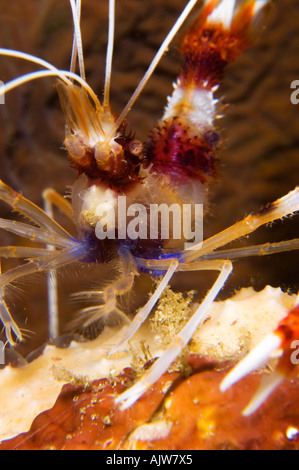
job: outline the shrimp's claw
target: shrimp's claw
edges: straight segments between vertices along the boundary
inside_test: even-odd
[[[260,368],[264,367],[273,356],[279,355],[278,362],[275,370],[270,374],[263,377],[257,391],[248,405],[243,411],[243,416],[248,416],[257,410],[267,398],[285,378],[289,377],[297,363],[294,359],[294,345],[299,339],[299,304],[292,309],[284,319],[282,319],[275,331],[269,334],[241,361],[226,375],[220,386],[221,391],[225,392],[229,388],[248,374]]]
[[[152,132],[147,147],[146,159],[150,166],[150,172],[159,174],[166,178],[166,185],[171,181],[173,185],[181,187],[185,184],[184,191],[192,189],[191,180],[196,181],[197,186],[206,194],[208,185],[218,177],[215,154],[219,140],[214,121],[220,117],[218,101],[214,94],[222,82],[227,66],[239,57],[253,44],[256,37],[256,30],[255,26],[257,15],[267,1],[240,1],[236,7],[236,0],[211,0],[206,2],[204,8],[181,40],[179,47],[183,60],[180,72],[172,94],[169,98],[164,114]]]
[[[11,315],[8,307],[6,302],[2,296],[0,296],[0,319],[4,326],[5,334],[6,337],[8,342],[11,346],[15,346],[18,342],[22,342],[24,338],[22,333],[20,329],[16,323],[13,319]],[[13,334],[14,334],[16,338],[16,342],[13,338]]]
[[[269,3],[269,0],[249,0],[237,2],[236,0],[207,0],[203,9],[191,27],[187,32],[183,38],[180,45],[180,51],[184,59],[183,69],[179,81],[180,84],[190,85],[192,83],[207,89],[212,89],[220,84],[227,65],[232,62],[254,43],[257,35],[258,25],[260,24],[261,14]]]
[[[185,60],[184,71],[179,80],[189,84],[195,82],[206,88],[218,86],[222,79],[226,66],[232,62],[254,43],[257,33],[261,13],[269,2],[268,0],[253,0],[237,2],[234,0],[224,0],[220,1],[210,0],[206,2],[202,11],[181,42],[180,50]]]
[[[207,19],[205,26],[208,24],[221,24],[224,29],[233,29],[245,33],[252,23],[262,11],[265,11],[265,7],[270,4],[270,0],[250,0],[238,2],[235,0],[207,0],[204,7],[201,17],[203,19]]]

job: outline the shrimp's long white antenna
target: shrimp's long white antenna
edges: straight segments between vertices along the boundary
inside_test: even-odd
[[[109,21],[108,36],[108,40],[106,58],[105,82],[104,89],[103,107],[108,109],[109,105],[110,89],[111,82],[112,62],[114,42],[115,18],[115,0],[109,0]]]
[[[81,9],[81,1],[79,0],[75,3],[75,0],[70,0],[70,3],[72,11],[74,27],[74,33],[73,50],[76,58],[78,56],[79,67],[80,73],[81,78],[85,80],[85,69],[84,64],[83,49],[81,31],[80,23]],[[72,63],[71,66],[72,68]]]
[[[10,49],[0,48],[0,55],[18,58],[23,59],[35,63],[44,67],[49,70],[43,71],[38,71],[26,74],[11,81],[6,83],[4,86],[0,87],[0,96],[17,87],[25,83],[35,79],[44,77],[49,76],[56,76],[66,83],[68,85],[72,85],[73,81],[77,81],[86,90],[90,97],[94,102],[97,109],[102,107],[96,95],[92,89],[87,83],[84,78],[81,77],[75,73],[58,69],[54,66],[48,62],[33,55],[15,50]],[[71,82],[68,77],[72,79]]]
[[[33,80],[45,77],[55,76],[65,80],[67,80],[67,76],[68,77],[78,82],[85,88],[87,92],[93,100],[97,108],[101,106],[97,97],[89,85],[78,75],[74,73],[57,69],[55,70],[45,70],[32,72],[12,80],[3,85],[0,89],[0,97],[6,93],[10,91],[19,86],[29,82]],[[68,81],[68,84],[72,84],[72,83]]]
[[[76,35],[74,30],[72,49],[71,57],[70,70],[70,71],[75,73],[76,66],[77,60],[78,49],[77,48]],[[80,24],[81,14],[81,0],[76,0],[76,7],[78,19],[78,20]]]
[[[107,141],[111,139],[123,121],[144,88],[168,47],[180,28],[187,17],[197,2],[197,0],[190,0],[178,18],[168,34],[162,43],[159,49],[147,70],[133,94],[118,118],[111,132],[107,138]]]
[[[5,56],[13,57],[26,60],[27,61],[35,63],[39,65],[56,73],[66,84],[70,85],[71,83],[64,72],[60,71],[54,66],[48,62],[40,58],[27,53],[26,53],[11,49],[0,48],[0,55]]]

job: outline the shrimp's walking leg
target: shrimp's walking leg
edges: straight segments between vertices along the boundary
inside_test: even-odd
[[[275,243],[268,243],[232,249],[223,250],[219,250],[203,256],[200,258],[206,260],[219,259],[228,259],[232,260],[252,256],[261,256],[270,255],[276,253],[291,251],[299,249],[299,238],[283,241]]]
[[[73,246],[53,253],[48,254],[42,258],[36,259],[32,259],[24,265],[13,268],[4,273],[0,274],[0,318],[4,326],[7,339],[12,346],[14,343],[12,336],[12,331],[20,342],[23,338],[22,333],[12,318],[7,304],[5,300],[5,290],[10,283],[23,276],[37,272],[48,270],[55,269],[61,266],[71,263],[75,260],[81,258],[86,252],[86,248],[84,244],[76,243],[78,244],[73,243]]]
[[[188,262],[207,254],[211,253],[220,247],[227,244],[232,241],[251,233],[261,226],[287,216],[290,216],[299,210],[299,187],[296,187],[295,189],[286,195],[258,211],[248,216],[230,227],[206,240],[197,247],[197,245],[187,249],[182,253],[181,262]],[[296,246],[296,238],[294,243]]]
[[[20,342],[23,338],[22,334],[16,323],[15,323],[10,314],[9,311],[8,307],[4,299],[4,288],[0,286],[0,318],[3,324],[5,329],[6,337],[10,344],[15,344],[12,338],[11,332],[12,330]],[[1,277],[1,259],[0,261],[0,279]]]
[[[4,325],[8,341],[13,345],[12,330],[18,339],[22,341],[22,334],[10,315],[8,306],[5,300],[4,293],[5,288],[15,279],[29,273],[45,269],[48,270],[47,263],[51,263],[53,256],[59,258],[58,265],[61,265],[71,261],[76,257],[75,253],[79,246],[80,256],[84,253],[85,249],[82,245],[78,245],[68,232],[53,220],[50,199],[54,199],[63,212],[70,216],[72,216],[67,202],[63,203],[56,193],[46,192],[45,197],[47,205],[46,212],[41,209],[8,186],[0,180],[0,199],[6,202],[16,211],[27,217],[40,227],[34,226],[20,222],[0,219],[0,228],[14,233],[34,241],[45,243],[48,248],[6,247],[0,248],[0,254],[5,257],[27,257],[31,258],[27,264],[14,269],[0,275],[0,317]],[[49,307],[50,337],[56,337],[58,333],[58,326],[57,322],[58,314],[57,309],[56,286],[56,281],[54,271],[50,270],[48,285],[50,285]],[[64,254],[68,251],[68,247],[71,254],[69,260],[65,260]],[[62,249],[51,257],[51,253],[56,247]],[[15,276],[9,281],[9,275]]]
[[[31,258],[28,264],[7,272],[0,276],[0,296],[1,312],[0,316],[4,324],[9,342],[13,343],[11,331],[15,333],[18,339],[22,340],[22,334],[11,318],[7,304],[4,298],[4,289],[12,281],[4,281],[9,273],[14,273],[19,277],[39,269],[35,269],[35,262],[37,267],[41,260],[45,263],[51,259],[50,255],[56,247],[62,249],[54,256],[59,256],[63,259],[62,253],[69,247],[70,251],[76,251],[79,246],[69,233],[53,220],[51,206],[51,198],[64,213],[70,217],[72,216],[68,203],[56,193],[52,191],[45,192],[45,199],[47,204],[46,211],[44,211],[5,184],[0,179],[0,199],[6,202],[15,210],[29,218],[30,220],[39,226],[39,228],[25,223],[15,221],[0,219],[0,228],[14,233],[30,240],[45,243],[47,247],[43,248],[19,247],[0,247],[0,255],[3,257],[10,257]],[[50,297],[50,312],[49,316],[50,320],[50,337],[56,337],[58,333],[57,320],[58,313],[57,306],[55,279],[54,271],[51,270],[50,276],[52,279],[49,283],[51,292]],[[41,269],[50,269],[46,267]],[[80,249],[82,252],[82,244]]]
[[[299,210],[299,187],[297,187],[285,196],[272,203],[258,211],[249,215],[242,220],[206,240],[201,243],[176,254],[176,257],[181,264],[189,263],[200,259],[204,260],[221,259],[221,256],[231,259],[240,257],[249,256],[263,255],[298,249],[299,245],[298,239],[295,239],[276,243],[224,251],[214,251],[219,248],[239,238],[247,235],[253,232],[261,226],[292,215]],[[157,270],[164,270],[167,259],[157,260],[150,260],[138,258],[136,261],[140,267],[150,268]]]
[[[44,248],[37,248],[18,246],[7,246],[3,247],[0,247],[0,258],[35,258],[45,256],[51,252],[48,249]]]
[[[47,275],[47,287],[48,309],[48,325],[49,339],[52,340],[58,337],[59,331],[58,299],[57,278],[55,270],[50,270]],[[48,189],[43,192],[44,206],[45,211],[47,215],[53,219],[53,199],[58,205],[62,203],[59,195],[56,191],[52,191]],[[51,251],[51,252],[55,251],[55,247],[52,245],[47,245],[47,249]]]
[[[130,340],[137,331],[141,325],[146,319],[150,313],[155,304],[159,299],[166,287],[172,276],[176,270],[178,265],[178,261],[174,259],[175,260],[168,260],[169,266],[166,273],[161,281],[158,286],[156,290],[145,305],[141,308],[130,325],[125,335],[112,349],[109,354],[110,355],[114,354],[121,346]]]
[[[94,300],[96,302],[101,302],[92,306],[81,309],[78,313],[79,314],[78,318],[73,322],[73,326],[80,325],[84,328],[88,328],[91,324],[99,321],[100,320],[104,323],[112,324],[120,320],[129,323],[129,321],[127,317],[117,305],[117,296],[123,295],[131,289],[133,285],[135,276],[137,275],[136,265],[132,256],[126,249],[120,248],[119,253],[123,273],[121,277],[107,286],[101,291],[96,290],[84,291],[77,293],[73,295],[73,298]],[[110,314],[117,314],[112,322]]]
[[[69,245],[73,245],[73,240],[69,233],[65,230],[57,223],[51,218],[41,209],[30,201],[17,192],[15,191],[0,180],[0,200],[2,200],[9,204],[12,208],[14,210],[27,217],[41,228],[52,238],[55,236],[58,240],[63,240],[65,246]]]
[[[199,263],[193,263],[180,266],[181,270],[193,270],[197,269],[212,270],[216,270],[220,271],[219,276],[201,304],[179,334],[174,337],[170,345],[154,364],[142,377],[135,385],[117,397],[116,402],[121,404],[123,409],[130,407],[135,401],[139,399],[144,392],[157,381],[175,359],[190,340],[199,324],[203,321],[209,308],[226,281],[232,270],[232,265],[230,261],[215,260],[214,261]]]
[[[60,248],[64,248],[68,247],[73,246],[75,240],[70,238],[69,240],[65,238],[60,237],[59,235],[48,232],[43,229],[38,228],[34,226],[13,220],[8,220],[0,218],[0,229],[5,230],[31,240],[31,241],[38,242],[46,244],[50,244]]]
[[[70,202],[58,193],[58,192],[51,188],[48,188],[43,191],[43,199],[54,206],[55,206],[65,215],[71,220],[74,221],[73,212],[72,206]]]
[[[48,274],[47,284],[48,300],[48,309],[49,331],[49,338],[53,339],[57,337],[59,333],[59,327],[58,322],[59,318],[58,309],[58,296],[57,279],[55,271],[51,270]],[[50,188],[43,191],[44,206],[46,214],[53,219],[53,206],[55,206],[65,215],[73,222],[74,222],[73,208],[70,202],[63,197],[56,191]],[[47,248],[53,251],[55,248],[49,244]]]

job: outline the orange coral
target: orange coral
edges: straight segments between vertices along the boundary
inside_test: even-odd
[[[123,411],[113,403],[115,396],[130,386],[136,375],[131,369],[126,369],[116,379],[108,378],[85,384],[68,384],[64,386],[53,408],[37,416],[29,431],[1,444],[0,450],[21,449],[160,449],[299,449],[299,433],[287,431],[299,429],[299,409],[297,397],[298,381],[285,381],[262,407],[253,416],[245,418],[240,414],[250,398],[260,379],[259,375],[250,375],[223,395],[218,387],[228,369],[217,371],[217,365],[193,355],[188,360],[193,373],[186,379],[180,372],[169,372],[163,375],[156,385],[130,408]],[[161,423],[165,423],[164,433],[160,433]]]

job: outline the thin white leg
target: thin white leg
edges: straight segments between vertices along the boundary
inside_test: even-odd
[[[73,240],[69,233],[65,230],[57,223],[52,219],[47,216],[43,210],[5,184],[4,182],[0,180],[0,200],[4,201],[12,207],[12,209],[24,215],[30,219],[46,232],[53,238],[56,237],[59,239],[64,240],[64,246],[73,245]]]
[[[150,313],[153,308],[155,304],[159,299],[171,278],[177,268],[178,264],[178,260],[169,260],[170,264],[167,271],[162,280],[159,284],[156,290],[147,303],[141,308],[128,328],[123,338],[113,347],[109,353],[109,356],[113,354],[122,346],[131,339],[138,330],[141,325],[146,319]]]
[[[174,337],[170,345],[160,357],[135,385],[123,393],[116,399],[116,403],[121,403],[122,409],[126,409],[138,400],[145,391],[157,381],[179,354],[192,337],[199,324],[205,319],[208,310],[226,281],[232,270],[232,265],[230,261],[219,261],[210,261],[209,268],[205,265],[205,269],[220,270],[220,273],[211,290],[210,290],[201,304],[179,334]],[[186,265],[184,270],[188,270],[188,265]]]
[[[44,243],[53,245],[59,248],[65,248],[69,246],[73,246],[74,242],[72,239],[67,240],[59,235],[47,231],[38,227],[14,220],[8,220],[0,218],[0,229],[5,230],[31,240],[31,241]]]
[[[70,220],[74,222],[73,208],[70,202],[62,196],[55,190],[51,188],[46,188],[43,192],[42,196],[45,201],[49,201],[52,205],[52,206],[56,206],[63,214],[67,216]]]
[[[291,240],[277,243],[233,249],[214,251],[229,243],[251,233],[261,226],[281,218],[292,215],[299,210],[299,186],[297,188],[268,206],[255,213],[251,214],[241,221],[231,226],[219,233],[211,237],[199,244],[176,254],[177,259],[180,261],[180,266],[185,263],[190,263],[194,261],[222,259],[222,254],[225,259],[234,259],[246,256],[256,256],[289,251],[299,248],[299,238]],[[167,269],[167,259],[155,260],[136,258],[136,262],[140,267],[151,268],[157,270],[163,270]]]
[[[0,247],[0,258],[36,258],[45,256],[51,252],[48,249],[44,248],[35,248],[23,246],[6,246],[4,247]]]
[[[48,311],[48,329],[49,339],[53,340],[58,337],[59,333],[59,323],[58,300],[58,289],[56,271],[54,270],[50,270],[47,274],[47,289]],[[49,217],[53,218],[53,207],[51,201],[43,193],[44,203],[44,209],[46,213]],[[55,251],[55,247],[52,245],[47,245],[46,248],[51,251]]]
[[[86,247],[83,245],[78,243],[71,248],[69,248],[48,254],[42,258],[29,260],[26,264],[17,267],[9,270],[7,272],[0,274],[0,319],[4,326],[7,338],[10,344],[15,344],[11,333],[14,333],[19,341],[22,341],[23,336],[17,325],[12,318],[5,298],[5,290],[8,285],[17,279],[26,275],[38,272],[54,269],[71,263],[80,258],[86,254]]]
[[[197,247],[196,245],[191,248],[189,248],[183,252],[181,261],[188,262],[196,259],[204,255],[212,252],[220,247],[225,245],[234,240],[251,233],[261,226],[287,216],[293,215],[295,212],[299,210],[299,187],[297,187],[285,196],[279,199],[268,206],[255,213],[251,214],[239,222],[206,240]]]
[[[255,256],[262,256],[285,252],[291,251],[299,249],[299,238],[288,240],[275,243],[267,243],[259,245],[248,246],[232,249],[222,250],[218,250],[206,255],[202,255],[201,259],[207,260],[220,259],[228,259],[232,260],[246,257]]]

